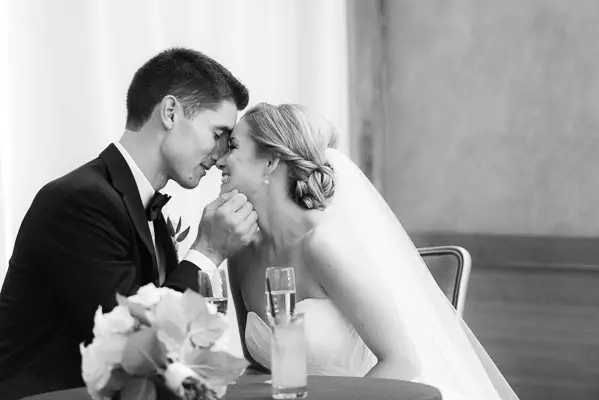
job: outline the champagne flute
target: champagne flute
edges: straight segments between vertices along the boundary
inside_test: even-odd
[[[199,294],[206,298],[210,303],[216,306],[217,312],[226,315],[228,303],[228,292],[226,271],[223,269],[215,269],[217,270],[203,271],[204,270],[198,271]]]
[[[276,324],[287,323],[294,314],[296,293],[295,277],[293,267],[268,267],[266,270],[266,290],[265,294],[266,300],[266,313],[268,321],[271,325]]]

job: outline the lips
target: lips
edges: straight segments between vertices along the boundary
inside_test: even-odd
[[[221,185],[223,185],[227,184],[230,180],[230,175],[225,173],[222,174]]]

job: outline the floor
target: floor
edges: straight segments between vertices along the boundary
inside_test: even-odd
[[[415,236],[417,246],[437,244],[459,244],[472,251],[473,265],[464,317],[519,396],[521,400],[599,399],[599,240],[592,238],[520,237],[501,235],[459,235],[448,233],[428,233]]]

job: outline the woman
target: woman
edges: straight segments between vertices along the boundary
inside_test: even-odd
[[[437,286],[414,246],[389,208],[367,179],[347,157],[329,148],[335,137],[334,130],[325,119],[298,105],[273,106],[261,103],[247,112],[231,135],[229,152],[217,163],[223,174],[222,191],[237,189],[248,197],[258,215],[261,238],[229,260],[229,272],[244,354],[252,362],[270,368],[270,330],[265,322],[265,267],[293,265],[296,277],[296,312],[304,313],[309,350],[308,374],[365,376],[420,381],[440,388],[445,399],[511,399],[517,397]]]

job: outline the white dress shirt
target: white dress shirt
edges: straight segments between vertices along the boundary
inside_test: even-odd
[[[123,156],[131,171],[138,189],[144,209],[147,207],[156,192],[146,177],[133,159],[124,147],[118,142],[114,143]],[[217,267],[207,256],[196,250],[190,248],[184,259],[190,262],[202,270],[207,272],[212,276],[211,272],[216,271]],[[159,268],[159,272],[160,284],[163,284],[165,279],[165,267],[161,262],[156,246],[155,234],[153,221],[148,221],[150,231]]]

